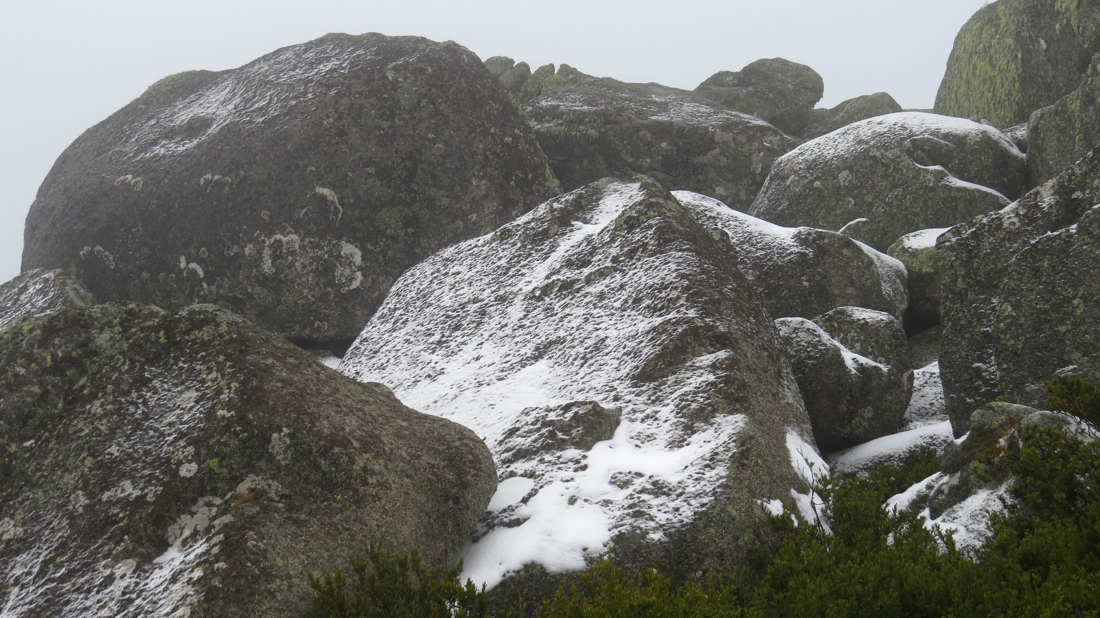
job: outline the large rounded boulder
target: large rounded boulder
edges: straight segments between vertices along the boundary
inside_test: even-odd
[[[1078,87],[1093,54],[1100,50],[1100,6],[1095,2],[1065,2],[1053,0],[1000,0],[981,7],[964,25],[957,35],[935,103],[935,112],[954,116],[985,118],[1003,129],[1026,122],[1033,111],[1052,104]]]
[[[764,304],[773,318],[786,317],[812,318],[840,306],[857,306],[886,312],[900,320],[907,307],[906,268],[900,262],[842,234],[811,228],[784,228],[734,210],[715,199],[684,191],[675,191],[674,195],[716,238],[726,238],[737,249],[740,269],[759,287]]]
[[[846,100],[831,109],[814,108],[811,123],[798,133],[798,137],[808,140],[816,138],[858,121],[874,117],[903,111],[901,107],[892,96],[885,92],[880,92],[869,95],[863,95]]]
[[[407,268],[445,245],[490,231],[556,193],[550,172],[529,127],[500,83],[473,53],[455,43],[369,34],[360,36],[332,35],[274,52],[240,68],[223,72],[191,71],[155,83],[141,97],[84,133],[61,155],[41,187],[26,222],[23,270],[42,267],[70,269],[103,301],[130,300],[171,308],[207,301],[229,308],[267,329],[299,341],[351,341],[383,299],[394,279]]]
[[[515,582],[517,573],[557,574],[580,571],[607,552],[630,568],[643,568],[659,558],[690,572],[743,565],[751,531],[767,517],[762,505],[809,499],[804,460],[818,461],[806,413],[777,343],[776,330],[752,283],[738,270],[735,245],[714,238],[674,196],[646,177],[620,181],[608,179],[554,199],[491,234],[439,252],[405,273],[346,356],[339,370],[358,379],[385,382],[409,405],[465,424],[485,439],[496,458],[501,484],[478,533],[464,554],[466,575],[478,583]],[[547,579],[531,575],[528,593]]]
[[[811,123],[814,105],[822,98],[824,90],[823,78],[810,67],[781,58],[756,60],[739,71],[722,71],[711,76],[696,88],[695,92],[723,106],[761,118],[788,134],[795,135]]]
[[[670,189],[689,190],[721,199],[736,209],[747,210],[777,158],[797,145],[798,141],[757,118],[715,104],[691,92],[654,84],[631,84],[607,78],[587,78],[576,85],[545,83],[545,92],[524,106],[535,126],[538,139],[563,189],[572,190],[608,176],[648,175]]]
[[[748,213],[783,226],[806,226],[841,231],[883,252],[902,235],[922,229],[948,227],[982,213],[1000,209],[1020,195],[1026,184],[1026,159],[1011,140],[994,127],[960,119],[918,112],[901,112],[860,121],[799,146],[776,161],[769,176]]]
[[[460,550],[497,487],[491,455],[477,436],[460,425],[404,407],[384,385],[357,383],[322,365],[303,351],[214,306],[196,306],[172,313],[151,307],[111,304],[65,309],[46,316],[24,318],[0,332],[0,580],[4,581],[5,616],[299,616],[309,611],[311,592],[304,572],[332,571],[374,540],[395,551],[418,550],[428,565],[445,567]]]
[[[1007,394],[1021,404],[1039,406],[1048,399],[1043,384],[1059,375],[1076,375],[1091,381],[1100,380],[1100,225],[1100,158],[1095,150],[1055,178],[1032,191],[1006,209],[977,218],[943,233],[936,245],[938,267],[942,274],[942,307],[943,330],[940,361],[948,411],[957,437],[968,431],[970,414],[980,406]]]
[[[792,368],[813,427],[815,440],[823,451],[832,452],[897,432],[901,424],[912,392],[913,376],[906,339],[900,323],[885,313],[852,307],[841,307],[810,320],[799,318],[782,318],[776,321],[786,357]]]

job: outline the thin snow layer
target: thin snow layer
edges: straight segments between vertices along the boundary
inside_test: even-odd
[[[354,65],[372,57],[373,48],[348,46],[333,42],[283,48],[235,70],[223,72],[197,92],[166,107],[131,130],[131,139],[118,147],[125,155],[139,159],[177,154],[187,151],[229,125],[257,125],[286,113],[291,105],[336,94],[335,86],[326,89],[318,77],[345,72]]]
[[[910,233],[901,237],[900,241],[905,249],[913,252],[933,248],[941,235],[951,228],[931,228]]]
[[[447,248],[404,274],[348,353],[339,370],[358,380],[386,383],[407,406],[464,424],[483,438],[495,456],[501,482],[476,539],[465,551],[465,576],[491,587],[527,563],[538,562],[551,572],[575,571],[606,551],[614,535],[630,530],[659,542],[707,505],[725,478],[727,462],[747,417],[738,413],[716,414],[705,420],[688,421],[694,411],[716,410],[729,349],[690,358],[656,380],[642,381],[635,377],[683,328],[712,320],[688,295],[702,259],[691,251],[672,250],[643,258],[622,256],[605,248],[616,239],[615,218],[648,195],[639,183],[608,184],[598,204],[561,219],[581,190],[552,200],[487,236]],[[516,429],[545,426],[564,419],[559,405],[590,400],[621,411],[621,420],[611,439],[599,442],[587,452],[574,447],[512,457],[531,441]],[[781,385],[777,397],[801,409],[793,379]]]
[[[992,513],[1005,511],[1005,501],[1009,499],[1009,491],[1011,480],[995,488],[987,488],[980,490],[962,502],[947,509],[937,519],[931,519],[929,508],[923,508],[921,514],[926,528],[931,529],[938,527],[942,532],[950,532],[953,536],[956,546],[961,550],[976,550],[989,538],[989,520]],[[937,489],[950,481],[950,476],[939,472],[911,486],[905,491],[890,498],[884,507],[892,511],[910,509],[925,501]]]
[[[116,533],[101,539],[92,548],[75,541],[85,508],[117,518],[119,523],[115,530],[123,530],[128,514],[156,500],[162,489],[162,473],[168,462],[184,460],[178,474],[187,475],[196,449],[186,441],[196,425],[204,422],[206,411],[212,405],[200,367],[181,366],[169,371],[152,368],[145,370],[152,383],[131,397],[132,407],[142,419],[127,432],[118,435],[100,457],[104,462],[115,465],[120,483],[100,495],[87,495],[78,488],[59,509],[40,509],[41,518],[16,525],[12,519],[0,519],[0,541],[34,538],[25,552],[0,567],[0,581],[17,583],[7,589],[0,616],[38,615],[40,601],[51,597],[64,599],[62,616],[186,617],[198,596],[195,581],[207,574],[200,564],[216,552],[224,537],[217,530],[232,519],[231,515],[211,522],[212,505],[223,500],[216,497],[203,498],[167,528],[163,544],[169,550],[156,561],[128,555],[132,550],[129,540]]]
[[[938,361],[914,371],[913,395],[903,418],[903,429],[916,429],[924,426],[937,424],[948,419],[945,403],[945,398]]]
[[[724,230],[736,245],[745,265],[791,262],[798,258],[811,258],[816,250],[799,239],[799,232],[813,230],[807,227],[790,228],[781,226],[733,209],[717,199],[688,191],[672,191],[673,195],[692,212],[706,227]],[[903,309],[908,304],[907,271],[903,263],[860,242],[853,240],[872,260],[877,270],[883,297]],[[752,277],[752,272],[746,272],[746,276]]]
[[[548,111],[584,112],[613,110],[632,119],[672,122],[707,127],[715,127],[732,122],[742,125],[756,125],[775,129],[768,123],[753,116],[704,102],[695,100],[690,92],[651,84],[634,84],[618,82],[611,80],[596,80],[576,88],[551,92],[534,100],[531,104],[534,108],[544,108]]]
[[[965,119],[920,112],[899,112],[871,118],[850,124],[838,130],[802,144],[776,161],[776,167],[780,167],[787,159],[799,161],[808,166],[815,161],[834,161],[848,157],[865,148],[867,143],[879,143],[887,136],[892,136],[900,143],[914,136],[951,134],[954,139],[967,140],[976,144],[991,139],[1007,151],[1023,159],[1023,155],[1012,141],[996,128]]]
[[[849,448],[830,457],[832,470],[836,473],[845,474],[852,474],[888,464],[902,462],[907,454],[923,446],[929,446],[939,450],[953,439],[950,421],[942,421],[938,423],[928,425],[886,436]]]
[[[13,321],[22,317],[43,315],[57,311],[64,305],[65,298],[54,272],[47,271],[36,277],[26,279],[18,284],[18,279],[0,287],[0,330]]]

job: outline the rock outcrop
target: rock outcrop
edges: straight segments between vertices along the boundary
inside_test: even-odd
[[[756,60],[737,72],[722,71],[711,76],[696,88],[695,92],[726,107],[763,119],[789,135],[795,135],[811,123],[813,107],[821,98],[824,91],[824,84],[820,75],[810,67],[780,58]]]
[[[810,228],[784,228],[734,210],[712,198],[684,191],[675,191],[674,196],[717,238],[727,237],[736,248],[741,269],[760,289],[763,301],[772,318],[789,317],[813,318],[839,306],[857,306],[886,312],[900,320],[907,307],[906,270],[902,263],[840,233]]]
[[[82,307],[94,304],[94,298],[82,284],[62,271],[49,271],[37,269],[22,274],[0,286],[0,330],[13,321],[22,317],[43,315],[54,312],[66,306]]]
[[[171,76],[151,86],[141,97],[86,132],[61,155],[42,186],[27,218],[23,268],[70,268],[102,302],[127,300],[174,308],[205,301],[225,306],[267,329],[300,341],[351,341],[383,299],[393,280],[408,267],[447,244],[488,232],[558,192],[529,126],[499,83],[474,54],[453,42],[435,43],[418,37],[332,35],[277,51],[237,69],[222,72],[194,71]]]
[[[782,318],[776,321],[786,357],[794,373],[813,428],[815,440],[823,451],[832,452],[897,432],[912,393],[913,378],[908,347],[900,323],[887,313],[852,307],[840,307],[810,321],[802,318]]]
[[[629,84],[606,78],[590,78],[569,86],[544,86],[544,94],[524,106],[536,129],[537,138],[563,188],[570,191],[608,176],[627,176],[637,173],[648,175],[668,188],[693,191],[721,199],[735,209],[747,210],[776,159],[799,143],[764,121],[714,104],[691,92],[654,84]]]
[[[847,100],[830,109],[814,108],[810,124],[804,128],[798,133],[798,137],[808,140],[816,138],[858,121],[874,117],[903,111],[901,107],[887,92],[880,92],[873,94],[856,97]]]
[[[783,226],[806,226],[841,231],[883,252],[902,235],[923,229],[952,226],[984,212],[1001,209],[1022,192],[1026,183],[1025,156],[996,128],[966,120],[918,112],[903,112],[860,121],[801,145],[777,160],[748,213]]]
[[[1029,177],[1033,187],[1049,180],[1079,160],[1100,142],[1100,54],[1096,54],[1090,65],[1081,86],[1053,105],[1035,111],[1027,124]]]
[[[304,573],[342,568],[345,557],[375,540],[396,551],[419,550],[428,564],[445,567],[463,545],[497,486],[492,460],[483,443],[467,428],[406,408],[382,385],[357,383],[320,364],[304,352],[225,311],[207,304],[171,313],[152,307],[110,304],[66,309],[46,316],[22,319],[0,333],[0,572],[5,616],[292,616],[306,613],[311,595]]]
[[[1026,122],[1033,111],[1052,104],[1078,87],[1093,54],[1100,50],[1100,6],[1093,2],[1065,2],[1050,0],[1000,0],[982,7],[970,18],[957,35],[935,103],[935,112],[954,116],[984,118],[1003,128]]]
[[[691,570],[718,568],[741,555],[743,536],[764,512],[758,499],[775,506],[798,495],[808,507],[807,461],[818,461],[808,421],[794,381],[776,344],[776,331],[753,286],[737,268],[735,246],[713,238],[673,196],[650,179],[638,177],[628,181],[606,180],[554,199],[491,234],[441,251],[404,274],[344,359],[339,370],[358,379],[385,382],[410,406],[466,424],[485,439],[496,457],[501,482],[478,535],[465,554],[466,576],[490,585],[534,562],[544,575],[579,570],[613,546],[615,559],[641,569],[657,556]],[[539,447],[523,452],[533,435]]]
[[[1100,159],[1094,151],[1051,181],[1035,189],[1006,209],[973,219],[946,232],[937,243],[937,262],[942,274],[942,302],[943,332],[941,362],[947,406],[957,437],[969,429],[969,415],[976,408],[1005,394],[1026,405],[1040,405],[1047,399],[1042,384],[1058,374],[1073,374],[1092,381],[1100,380],[1100,277],[1100,177]]]

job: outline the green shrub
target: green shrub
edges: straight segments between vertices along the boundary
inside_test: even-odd
[[[1046,384],[1046,390],[1052,396],[1047,405],[1048,409],[1065,411],[1085,421],[1095,429],[1100,430],[1100,387],[1075,376],[1060,376]]]
[[[318,618],[452,618],[478,618],[490,615],[488,597],[468,579],[464,587],[459,581],[461,565],[454,569],[429,569],[424,567],[415,549],[411,554],[393,555],[372,543],[368,550],[369,563],[350,555],[348,559],[356,578],[355,584],[349,588],[347,579],[342,570],[324,574],[320,579],[308,572],[309,583],[316,593],[312,615]]]

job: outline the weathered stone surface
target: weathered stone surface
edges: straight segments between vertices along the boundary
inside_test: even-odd
[[[1029,138],[1028,123],[1022,123],[1004,130],[1003,134],[1014,142],[1020,151],[1027,154],[1029,149]],[[1039,183],[1031,183],[1034,184],[1041,184]]]
[[[667,188],[693,191],[721,199],[735,209],[746,210],[769,173],[774,160],[794,147],[798,142],[759,119],[715,105],[690,92],[654,84],[629,84],[606,78],[590,78],[576,85],[551,90],[530,102],[525,109],[535,125],[538,139],[564,189],[573,190],[606,176],[628,176],[634,173],[648,174]]]
[[[497,486],[490,454],[474,433],[448,421],[406,408],[382,385],[357,383],[327,368],[302,351],[209,304],[170,313],[151,307],[109,304],[23,319],[0,333],[0,577],[5,616],[304,616],[311,595],[303,571],[331,570],[374,539],[397,551],[419,550],[429,564],[444,566],[459,551]]]
[[[936,240],[949,228],[934,228],[907,234],[898,239],[888,250],[888,254],[904,264],[908,274],[908,292],[909,302],[905,321],[906,331],[912,333],[918,333],[939,324],[941,320],[940,309],[941,295],[940,290],[942,278],[936,266]]]
[[[815,440],[823,451],[832,452],[897,432],[912,393],[913,379],[908,348],[900,323],[886,313],[856,307],[840,307],[810,321],[802,318],[782,318],[776,321],[786,357],[794,373],[813,427]]]
[[[883,252],[902,235],[919,230],[954,225],[978,214],[1002,208],[1021,193],[1026,183],[1025,156],[996,128],[966,120],[915,112],[903,112],[860,121],[799,146],[776,161],[770,174],[748,213],[783,226],[805,226],[842,231]]]
[[[131,300],[171,308],[202,301],[227,307],[263,327],[300,341],[351,341],[402,271],[441,247],[491,230],[555,194],[552,177],[527,123],[475,54],[452,42],[436,43],[418,37],[332,35],[277,51],[237,69],[221,72],[188,72],[159,81],[135,101],[85,133],[62,154],[42,186],[27,218],[23,268],[70,268],[102,301]]]
[[[540,67],[532,73],[523,83],[515,100],[520,103],[526,103],[543,94],[570,87],[597,79],[580,71],[564,63],[556,69],[554,64],[548,64]]]
[[[831,132],[858,121],[878,116],[902,111],[901,107],[887,92],[880,92],[869,95],[864,95],[847,100],[830,109],[815,109],[810,123],[798,133],[798,137],[809,140]]]
[[[84,307],[94,304],[94,298],[82,284],[62,271],[49,271],[37,269],[22,274],[0,286],[0,330],[13,321],[22,317],[43,315],[54,312],[66,306]]]
[[[912,368],[918,369],[939,361],[939,352],[942,335],[942,325],[938,325],[908,338],[908,343],[913,361]]]
[[[839,306],[859,306],[886,312],[900,320],[907,307],[906,272],[902,263],[842,234],[810,228],[783,228],[735,210],[710,197],[678,190],[674,195],[717,239],[727,238],[737,249],[740,268],[760,289],[764,304],[772,317],[796,317],[813,318]]]
[[[814,106],[821,98],[824,90],[824,84],[820,75],[810,67],[780,58],[756,60],[737,72],[723,71],[711,76],[696,88],[695,92],[726,107],[761,118],[788,134],[795,135],[810,123]]]
[[[1100,194],[1100,161],[1094,151],[1054,179],[1037,188],[1006,209],[979,217],[944,233],[937,245],[937,261],[943,277],[942,294],[943,338],[940,356],[947,406],[957,436],[968,430],[972,410],[1007,393],[1021,404],[1040,405],[1047,399],[1042,384],[1060,372],[1094,381],[1100,379],[1100,276]]]
[[[964,25],[957,36],[936,98],[935,111],[947,115],[984,118],[1001,127],[1009,127],[1026,121],[1034,110],[1050,105],[1077,87],[1093,54],[1100,50],[1100,4],[1090,0],[1069,2],[1061,0],[1000,0],[980,8]]]
[[[754,288],[738,269],[735,245],[717,240],[669,193],[646,177],[623,181],[605,180],[549,201],[492,234],[445,249],[405,273],[345,358],[340,371],[359,379],[386,382],[405,403],[467,425],[486,440],[497,459],[501,483],[475,541],[465,554],[466,576],[493,584],[533,563],[542,563],[520,587],[534,594],[549,573],[578,571],[613,546],[615,559],[638,569],[660,557],[691,571],[727,566],[741,557],[746,534],[765,515],[759,499],[776,506],[797,491],[808,502],[807,460],[816,461],[808,419],[777,344],[775,329]],[[620,410],[620,421],[610,440],[587,448],[546,449],[512,461],[515,435],[535,434],[570,417],[560,406],[578,400]]]
[[[1029,177],[1034,187],[1051,179],[1076,162],[1100,143],[1100,60],[1100,53],[1093,58],[1080,87],[1050,106],[1035,111],[1031,116],[1027,126],[1029,148],[1028,161]]]

